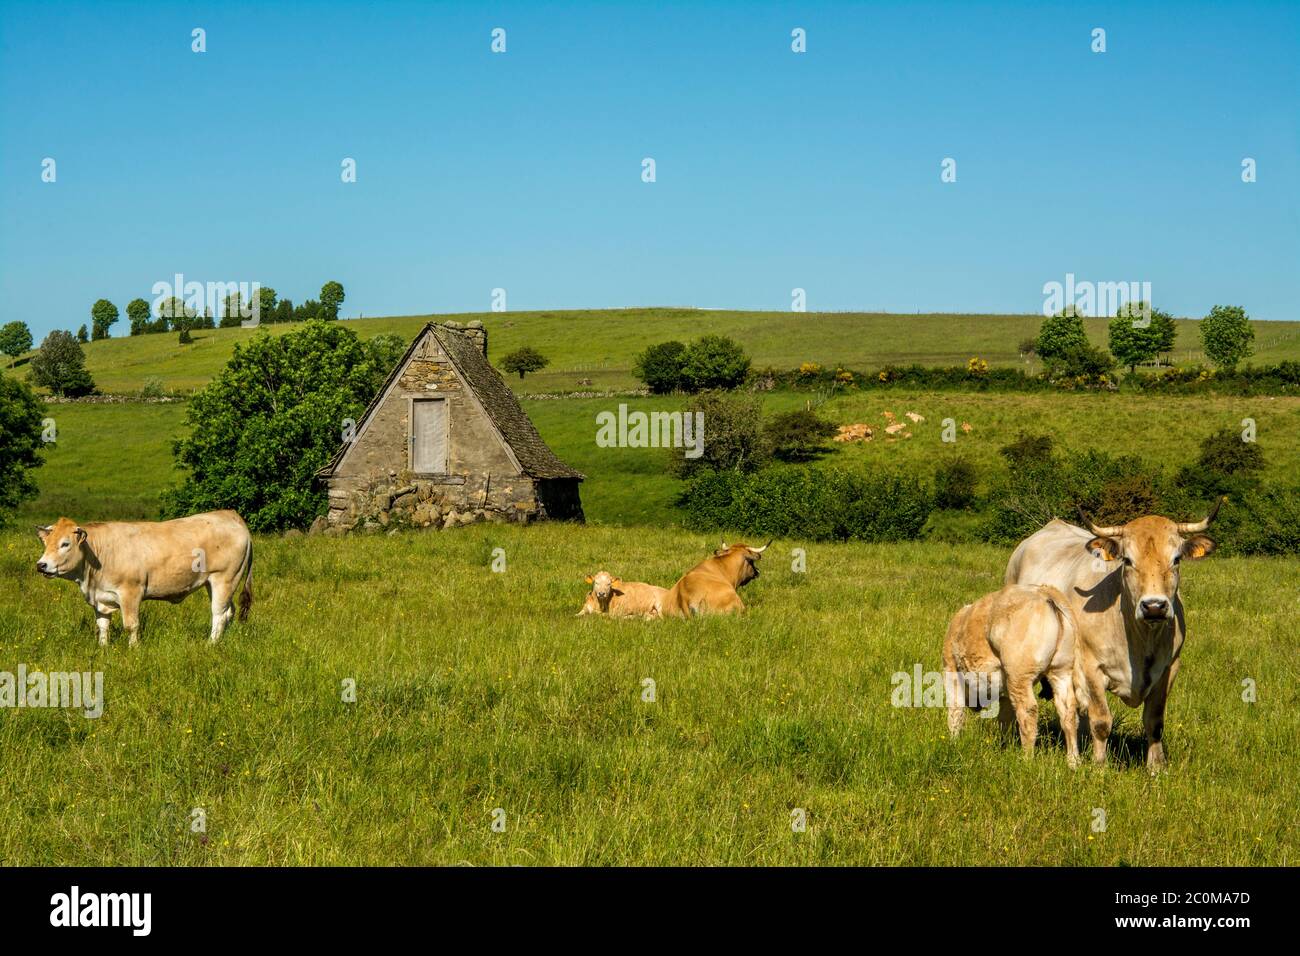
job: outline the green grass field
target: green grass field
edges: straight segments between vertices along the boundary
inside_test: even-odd
[[[64,711],[0,709],[0,864],[1132,864],[1296,864],[1300,830],[1295,791],[1300,724],[1294,630],[1300,561],[1210,557],[1182,575],[1190,637],[1165,724],[1170,771],[1152,779],[1141,766],[1140,716],[1112,699],[1118,718],[1109,766],[1068,771],[1049,704],[1033,762],[981,720],[949,742],[942,709],[892,707],[894,673],[938,669],[946,621],[958,607],[1000,584],[1008,548],[932,540],[899,545],[776,543],[745,595],[746,618],[648,622],[576,620],[588,573],[601,568],[666,586],[716,545],[716,536],[682,531],[660,451],[597,448],[594,416],[622,399],[526,400],[538,429],[561,457],[583,471],[588,526],[475,526],[441,534],[256,539],[254,616],[211,648],[202,594],[178,606],[147,603],[141,647],[97,646],[90,611],[72,584],[41,579],[32,568],[41,548],[29,526],[66,514],[79,520],[156,517],[159,491],[174,479],[169,443],[183,430],[184,404],[48,405],[59,436],[36,476],[42,492],[0,534],[0,670],[103,670],[107,708],[97,721]],[[1291,477],[1300,454],[1300,399],[1072,394],[994,395],[889,391],[841,394],[821,409],[834,421],[883,424],[883,412],[924,414],[911,439],[837,448],[830,461],[927,473],[942,456],[960,452],[988,471],[1019,430],[1050,431],[1063,449],[1137,453],[1173,468],[1190,459],[1204,433],[1254,417],[1273,478]],[[94,344],[122,353],[99,367],[128,390],[152,374],[200,385],[221,364],[216,342],[186,354],[184,376],[164,356],[134,355],[174,340],[167,336]],[[491,316],[493,353],[528,340],[520,315]],[[602,351],[554,326],[545,339],[567,363]],[[825,349],[849,348],[857,318],[798,316],[827,323]],[[610,382],[624,381],[631,346],[609,344]],[[938,441],[944,417],[972,424],[954,448]],[[797,407],[809,396],[771,392],[769,409]],[[698,332],[665,315],[665,338]],[[674,408],[677,399],[636,399],[632,408]],[[190,829],[193,810],[206,812],[206,842]],[[793,547],[807,548],[807,573],[791,570]],[[794,809],[807,811],[807,832],[791,832]],[[491,571],[493,548],[505,549],[505,573]],[[1259,688],[1255,703],[1241,700],[1246,679]],[[366,320],[398,329],[421,319]],[[341,699],[346,679],[356,681],[356,702]],[[495,808],[505,811],[505,832],[491,829]],[[642,700],[645,679],[654,680],[656,700]],[[770,347],[738,335],[755,356]]]
[[[603,565],[666,584],[713,542],[669,529],[478,526],[453,533],[340,539],[258,540],[254,617],[210,648],[203,601],[147,605],[141,647],[98,649],[87,609],[71,585],[36,578],[34,535],[0,534],[0,669],[104,670],[107,710],[98,721],[61,711],[0,711],[0,746],[9,757],[0,780],[0,861],[9,864],[1211,864],[1297,863],[1296,745],[1300,732],[1293,622],[1300,569],[1291,561],[1210,560],[1184,575],[1190,637],[1168,714],[1169,773],[1152,780],[1141,766],[1139,714],[1119,706],[1111,765],[1069,772],[1058,740],[1049,739],[1028,764],[982,720],[950,743],[941,710],[891,707],[893,672],[938,668],[946,617],[963,602],[998,585],[1006,557],[1002,548],[940,545],[809,545],[805,575],[790,571],[790,542],[777,542],[745,596],[752,610],[745,618],[644,623],[575,619],[586,572]],[[188,827],[195,807],[206,812],[206,844]],[[794,834],[789,823],[796,807],[807,811],[807,832]],[[1240,699],[1246,677],[1259,686],[1256,704]],[[497,546],[508,556],[504,574],[489,570]],[[356,703],[341,701],[347,678],[356,681]],[[496,807],[505,810],[505,833],[490,828]],[[1092,832],[1097,807],[1105,812],[1106,832]],[[641,699],[646,678],[655,681],[655,702]]]
[[[805,361],[870,371],[886,364],[964,365],[972,355],[998,365],[1024,365],[1016,350],[1021,341],[1036,334],[1043,317],[1036,315],[931,315],[709,311],[682,309],[625,309],[411,316],[349,320],[346,324],[364,338],[391,332],[409,340],[430,319],[482,320],[489,332],[489,353],[493,360],[523,345],[535,346],[552,361],[547,370],[511,383],[520,391],[535,392],[629,389],[640,385],[630,373],[635,355],[651,344],[672,339],[688,341],[706,332],[732,336],[742,343],[757,367],[794,368]],[[256,335],[258,331],[236,328],[196,331],[193,345],[181,346],[175,334],[122,337],[86,344],[87,365],[101,391],[112,394],[137,394],[151,376],[161,379],[166,389],[180,393],[193,391],[208,381],[229,359],[235,344]],[[1300,358],[1300,326],[1293,322],[1255,322],[1257,352],[1251,361],[1262,364]],[[1179,320],[1175,361],[1201,360],[1199,334],[1193,321]],[[1091,340],[1105,346],[1107,319],[1084,320]],[[264,326],[279,335],[294,325]],[[21,363],[14,372],[26,375]],[[587,378],[591,386],[577,384]]]

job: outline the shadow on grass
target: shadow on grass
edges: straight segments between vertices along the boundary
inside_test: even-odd
[[[1144,768],[1146,763],[1147,743],[1143,734],[1113,727],[1107,742],[1107,763],[1123,769]],[[1045,723],[1041,722],[1035,750],[1065,754],[1065,736],[1058,719],[1054,716]],[[995,732],[1001,746],[1020,749],[1019,731],[1013,725],[1004,732],[995,726]],[[1092,740],[1083,730],[1081,721],[1080,734],[1080,763],[1090,763],[1092,759]]]

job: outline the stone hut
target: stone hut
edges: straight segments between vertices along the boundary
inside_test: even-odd
[[[478,321],[467,323],[430,323],[419,333],[331,462],[317,474],[329,488],[329,511],[323,527],[334,532],[398,525],[447,528],[482,520],[526,523],[537,520],[584,520],[578,487],[584,476],[560,461],[543,441],[507,384],[487,360],[487,332]]]

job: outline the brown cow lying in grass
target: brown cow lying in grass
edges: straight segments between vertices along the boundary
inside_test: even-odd
[[[968,708],[976,709],[997,699],[999,722],[1006,729],[1015,715],[1025,756],[1032,756],[1037,734],[1037,705],[1033,684],[1044,676],[1051,687],[1066,746],[1068,766],[1076,767],[1079,759],[1075,682],[1082,679],[1076,672],[1077,623],[1066,597],[1052,586],[1009,585],[959,610],[950,623],[943,650],[949,729],[954,737],[963,726]],[[978,704],[971,684],[977,683],[984,691]]]
[[[651,619],[660,617],[660,604],[667,591],[663,588],[640,582],[627,582],[613,576],[602,569],[593,576],[589,575],[584,580],[593,586],[585,599],[584,604],[577,616],[592,614],[605,614],[611,617],[639,617]]]
[[[694,614],[726,614],[744,612],[745,606],[738,594],[738,589],[759,576],[756,564],[770,543],[760,548],[754,548],[744,544],[727,545],[723,543],[722,547],[689,571],[668,591],[662,602],[662,616],[688,617]]]

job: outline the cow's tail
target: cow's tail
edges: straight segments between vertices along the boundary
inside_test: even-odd
[[[252,584],[252,571],[253,551],[251,536],[247,542],[245,558],[241,570],[243,582],[239,598],[238,620],[243,623],[248,619],[254,600]]]
[[[1078,663],[1080,651],[1078,645],[1078,634],[1075,616],[1064,595],[1058,590],[1049,586],[1040,586],[1040,590],[1057,617],[1058,625],[1058,643],[1068,640],[1074,649],[1073,657],[1075,661],[1074,672],[1079,673]],[[1053,700],[1053,693],[1049,682],[1045,675],[1040,681],[1040,696],[1045,700]]]

